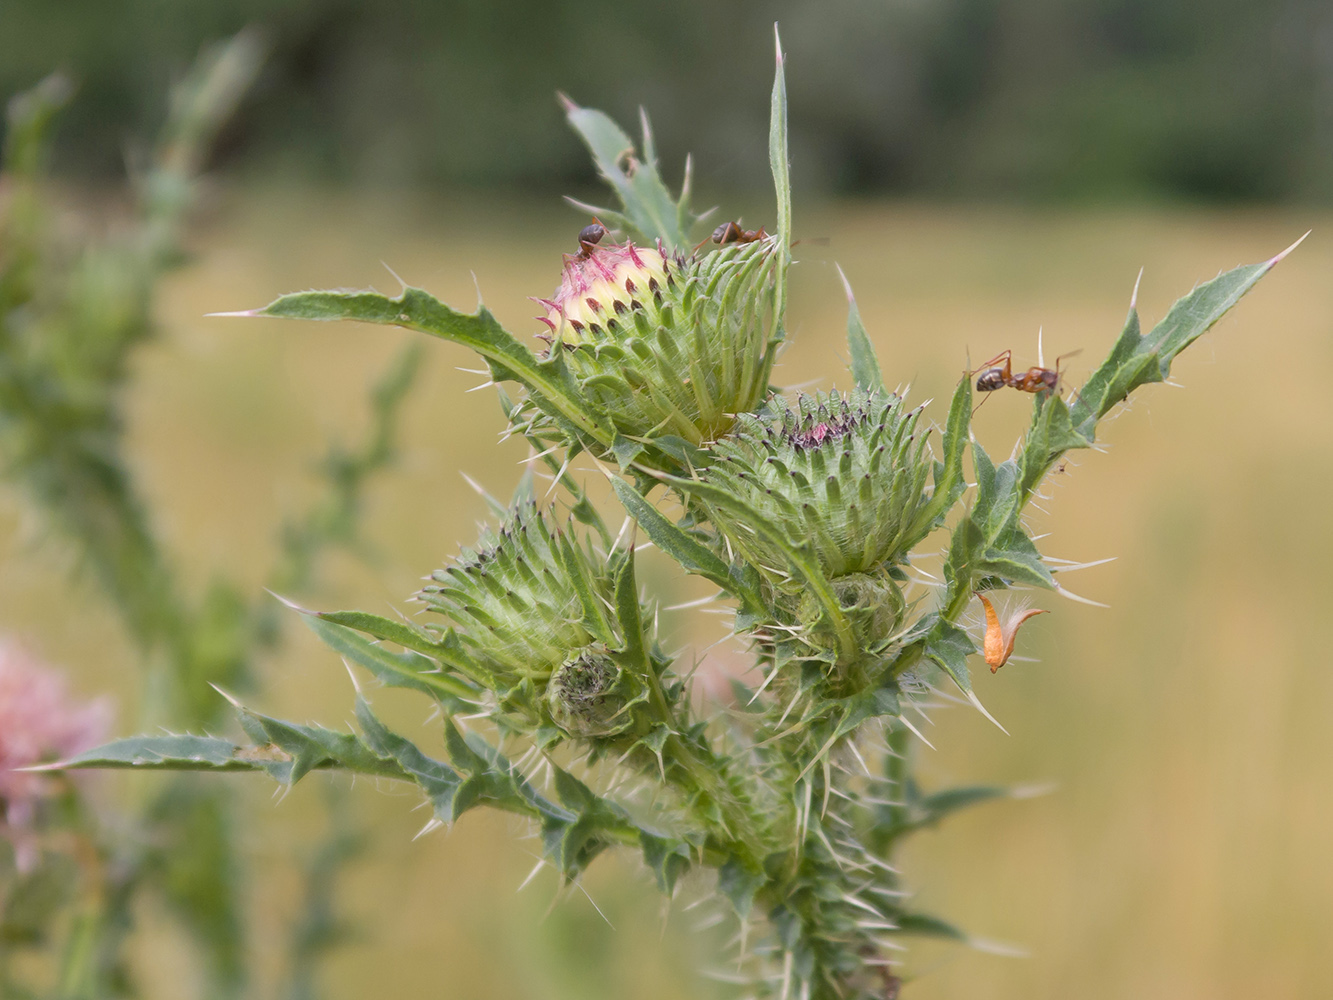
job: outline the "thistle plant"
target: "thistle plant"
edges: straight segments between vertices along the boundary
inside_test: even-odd
[[[243,315],[398,324],[471,349],[487,362],[512,433],[532,442],[531,468],[478,543],[429,576],[413,616],[294,608],[337,655],[382,684],[414,690],[440,708],[442,758],[385,726],[358,686],[354,732],[280,721],[235,701],[244,741],[203,734],[131,737],[76,757],[67,766],[264,772],[285,786],[320,768],[416,784],[443,825],[482,805],[529,818],[549,864],[573,882],[608,848],[637,852],[664,894],[694,870],[731,917],[748,996],[818,999],[898,996],[897,956],[906,935],[969,936],[914,905],[893,861],[903,837],[960,809],[1005,793],[985,787],[922,792],[912,772],[913,713],[955,693],[984,712],[970,685],[969,659],[983,650],[993,670],[1010,656],[1019,618],[1004,626],[992,607],[998,592],[1019,587],[1061,592],[1060,563],[1040,554],[1023,514],[1062,455],[1095,446],[1099,422],[1142,386],[1167,379],[1174,360],[1283,257],[1230,271],[1195,288],[1146,333],[1133,306],[1107,357],[1076,390],[1035,378],[1030,425],[1009,459],[997,463],[971,438],[976,373],[964,373],[941,415],[889,391],[849,289],[850,385],[824,394],[791,395],[769,383],[784,337],[792,238],[784,65],[779,47],[771,104],[770,158],[778,203],[771,234],[726,225],[697,245],[687,177],[678,196],[663,184],[646,119],[639,148],[604,114],[566,102],[566,112],[619,201],[618,209],[595,208],[553,296],[540,298],[542,331],[532,343],[508,333],[484,306],[463,313],[410,286],[394,297],[372,292],[299,292]],[[690,696],[690,671],[656,640],[654,606],[636,580],[636,547],[643,538],[711,585],[755,659],[751,682],[733,681],[733,699],[707,708]],[[620,510],[590,499],[585,477],[607,476]],[[927,576],[919,563],[942,549],[943,579]],[[981,595],[988,615],[983,631],[974,626]],[[549,477],[550,491],[538,490],[535,469]]]

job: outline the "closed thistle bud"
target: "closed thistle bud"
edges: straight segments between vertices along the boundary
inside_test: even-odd
[[[737,498],[766,523],[778,527],[791,541],[808,543],[825,575],[834,581],[859,575],[879,576],[904,560],[917,540],[915,522],[925,500],[931,461],[925,450],[926,434],[916,434],[921,409],[904,410],[902,398],[888,393],[857,390],[848,396],[837,392],[799,397],[794,404],[775,398],[766,414],[741,416],[734,432],[714,448],[715,461],[701,474],[705,480]],[[769,581],[783,588],[786,559],[781,550],[730,509],[715,509],[705,501],[708,517],[742,558],[766,571]]]
[[[540,685],[574,652],[592,643],[594,637],[583,624],[578,593],[561,558],[559,536],[546,517],[530,501],[519,504],[496,533],[485,528],[475,550],[465,550],[451,565],[436,571],[418,596],[427,607],[452,619],[468,652],[495,677],[501,690],[528,678]],[[571,548],[591,566],[592,556],[578,545]],[[610,588],[602,587],[606,598]]]
[[[552,676],[547,688],[548,709],[555,723],[569,735],[584,738],[612,736],[629,730],[636,722],[630,707],[644,699],[644,685],[627,674],[604,652],[588,649],[561,665]]]
[[[489,675],[489,684],[510,716],[538,727],[548,717],[568,735],[585,738],[609,736],[649,728],[637,708],[648,700],[646,679],[622,666],[626,644],[622,622],[604,612],[615,606],[613,573],[603,558],[554,527],[532,501],[516,506],[498,532],[485,530],[475,550],[466,550],[450,566],[436,571],[417,597],[432,610],[450,618],[467,657]],[[652,668],[660,672],[667,664],[659,658],[652,634],[652,615],[639,614],[642,648],[652,650]],[[589,601],[595,605],[596,624],[589,622]]]
[[[559,351],[586,398],[607,415],[619,433],[635,439],[674,434],[697,446],[728,431],[736,414],[754,409],[765,397],[774,352],[772,298],[778,246],[774,237],[721,248],[701,256],[668,252],[661,243],[651,249],[626,243],[602,245],[582,241],[579,253],[565,255],[561,285],[552,299],[538,299],[544,306],[549,352]],[[538,430],[544,417],[528,411]]]

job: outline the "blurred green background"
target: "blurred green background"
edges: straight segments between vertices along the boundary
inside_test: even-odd
[[[269,67],[224,147],[224,155],[258,173],[287,170],[364,183],[501,185],[561,190],[588,177],[583,154],[551,108],[555,89],[628,120],[640,103],[651,107],[668,163],[693,150],[712,181],[744,186],[764,182],[765,91],[750,84],[769,75],[772,21],[781,20],[791,60],[792,152],[806,191],[958,194],[1036,199],[1123,196],[1264,199],[1333,195],[1333,12],[1326,0],[831,0],[820,2],[677,0],[669,4],[581,0],[175,0],[62,0],[58,3],[9,0],[0,7],[0,92],[11,92],[63,64],[84,81],[84,97],[65,123],[60,161],[65,171],[87,177],[116,173],[126,135],[151,133],[166,85],[190,63],[200,45],[254,22],[266,26],[273,49]]]
[[[314,495],[309,464],[333,435],[356,435],[366,384],[410,335],[383,329],[202,318],[303,287],[397,285],[382,266],[460,306],[482,294],[510,330],[536,332],[528,296],[549,293],[582,219],[553,196],[591,188],[591,171],[551,98],[556,86],[627,121],[641,102],[653,115],[670,178],[693,149],[701,188],[753,224],[769,221],[763,188],[771,20],[780,15],[789,56],[800,266],[793,280],[792,344],[775,376],[780,384],[842,385],[844,305],[832,261],[848,271],[887,375],[920,400],[945,398],[962,367],[1008,348],[1031,365],[1040,326],[1048,355],[1083,349],[1068,365],[1075,385],[1118,333],[1140,267],[1145,322],[1203,278],[1273,254],[1312,226],[1316,234],[1176,366],[1183,389],[1153,388],[1107,429],[1107,454],[1081,453],[1056,477],[1035,527],[1058,557],[1119,559],[1069,582],[1109,610],[1047,597],[1020,650],[1040,659],[977,675],[978,693],[1012,735],[959,708],[938,715],[922,760],[927,780],[1054,783],[1046,797],[983,807],[914,842],[904,863],[924,908],[1031,953],[1019,960],[924,944],[910,954],[913,998],[1316,998],[1333,982],[1333,756],[1328,747],[1333,680],[1327,653],[1333,440],[1333,250],[1321,198],[1333,190],[1333,10],[1326,3],[942,0],[937,3],[730,4],[249,2],[0,4],[0,91],[13,92],[59,64],[83,82],[59,133],[57,167],[75,200],[115,221],[116,198],[105,194],[129,148],[162,118],[164,89],[204,42],[254,19],[268,25],[272,62],[219,150],[220,174],[191,235],[192,262],[168,279],[159,311],[165,338],[139,354],[129,421],[136,467],[194,583],[221,569],[260,587],[281,518]],[[725,995],[690,972],[714,947],[680,901],[668,910],[628,860],[599,860],[585,886],[609,920],[544,876],[517,894],[539,848],[503,817],[471,813],[456,831],[411,839],[427,819],[412,794],[360,783],[352,801],[374,839],[342,894],[358,936],[333,959],[326,992],[339,1000],[383,996],[684,998]],[[518,477],[523,448],[494,445],[503,419],[463,350],[433,344],[423,382],[408,403],[402,463],[374,489],[366,526],[380,556],[371,567],[337,557],[309,604],[400,608],[421,577],[473,538],[486,506],[457,473],[462,469],[502,496]],[[133,657],[113,620],[9,492],[0,492],[0,624],[70,671],[81,693],[116,692],[122,733],[135,729]],[[318,835],[321,791],[314,779],[275,802],[265,781],[234,776],[244,802],[257,898],[248,929],[261,968],[278,965],[281,930],[298,908],[292,863]],[[337,659],[294,630],[257,709],[337,726],[350,716],[351,687]],[[147,907],[136,964],[157,998],[182,996],[181,935]],[[1026,399],[998,393],[975,420],[988,451],[1003,454],[1025,425]],[[678,645],[703,651],[719,625],[680,612],[663,619]],[[434,740],[418,706],[385,690],[374,699],[396,725]],[[646,573],[668,604],[698,593],[663,563]],[[140,794],[153,775],[106,779],[105,798]],[[741,654],[722,646],[706,654],[722,669]]]

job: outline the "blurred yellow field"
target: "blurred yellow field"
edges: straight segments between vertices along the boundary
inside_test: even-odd
[[[1069,352],[1067,384],[1076,385],[1119,332],[1140,267],[1142,318],[1153,323],[1180,294],[1223,269],[1272,256],[1313,226],[1315,234],[1174,367],[1178,387],[1150,387],[1106,429],[1104,453],[1079,453],[1054,477],[1033,527],[1057,557],[1117,561],[1070,576],[1067,586],[1109,609],[1037,594],[1050,613],[1025,626],[1016,657],[996,675],[976,669],[977,692],[1011,736],[962,707],[935,715],[921,759],[928,781],[1050,785],[1041,798],[984,806],[913,842],[904,867],[923,908],[1029,955],[1018,959],[929,944],[910,953],[911,998],[1220,1000],[1321,997],[1333,978],[1333,755],[1328,748],[1333,682],[1326,645],[1333,526],[1326,509],[1333,486],[1333,246],[1321,232],[1332,219],[1298,210],[1049,211],[866,202],[797,206],[798,258],[790,322],[795,338],[774,375],[778,385],[845,387],[845,305],[834,262],[849,276],[887,377],[938,418],[962,369],[1011,348],[1016,366],[1036,364],[1039,328],[1047,359]],[[222,196],[198,230],[193,261],[168,280],[160,316],[163,338],[141,354],[129,414],[134,453],[169,540],[200,585],[213,567],[261,587],[282,517],[314,495],[308,466],[333,437],[354,435],[364,420],[364,388],[411,334],[382,328],[204,317],[308,287],[420,285],[459,307],[484,300],[514,333],[538,331],[530,296],[550,293],[581,217],[543,203],[262,189]],[[667,909],[629,859],[598,861],[584,884],[590,899],[544,875],[516,893],[540,851],[501,816],[470,814],[455,831],[411,839],[426,820],[414,792],[359,785],[350,798],[376,846],[355,868],[343,901],[358,934],[332,961],[330,997],[668,998],[722,995],[687,971],[717,947],[681,903]],[[339,554],[305,603],[385,612],[473,535],[487,508],[458,471],[503,497],[518,478],[524,446],[494,444],[504,420],[465,350],[432,343],[423,380],[406,407],[401,464],[374,489],[366,523],[375,549],[368,565]],[[137,699],[131,656],[94,592],[68,583],[68,567],[9,493],[0,495],[0,623],[72,673],[82,694],[114,691],[126,707]],[[244,798],[261,904],[249,928],[260,956],[276,955],[296,902],[292,866],[319,834],[320,779],[275,802],[264,779],[227,776]],[[341,663],[298,626],[268,668],[256,708],[338,726],[350,717],[353,690]],[[1028,398],[1002,391],[979,410],[973,426],[991,454],[1005,455],[1026,424]],[[177,935],[160,912],[141,915],[161,927],[138,962],[156,997],[178,996]],[[719,634],[717,621],[676,612],[662,619],[677,645],[705,650]],[[700,593],[662,560],[644,573],[669,603]],[[401,728],[430,732],[416,705],[379,691],[374,702]],[[120,715],[117,736],[166,722]]]

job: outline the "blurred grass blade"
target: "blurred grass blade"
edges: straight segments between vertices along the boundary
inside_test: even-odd
[[[785,82],[785,58],[782,51],[778,25],[774,23],[775,71],[770,111],[769,157],[777,204],[777,223],[778,257],[775,273],[774,301],[775,339],[781,339],[785,328],[785,313],[787,301],[786,275],[791,258],[792,229],[790,167],[788,133],[787,98]]]

